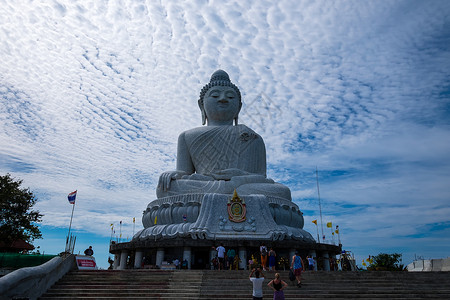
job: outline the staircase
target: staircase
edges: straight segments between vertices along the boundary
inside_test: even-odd
[[[252,299],[252,284],[248,279],[249,271],[182,270],[170,271],[154,270],[100,270],[98,271],[71,271],[59,281],[40,298],[41,300],[54,299],[212,299],[216,300],[225,299]],[[290,285],[284,290],[286,299],[300,299],[304,298],[319,299],[443,299],[450,299],[450,272],[321,272],[304,272],[302,288],[298,288],[288,280],[288,271],[280,271],[281,277]],[[274,273],[265,272],[264,299],[273,299],[273,291],[267,287],[267,283],[274,277]]]

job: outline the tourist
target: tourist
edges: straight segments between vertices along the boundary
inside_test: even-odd
[[[263,268],[264,271],[266,271],[267,257],[268,252],[267,248],[263,242],[260,247],[261,260],[261,264]]]
[[[302,259],[299,255],[299,252],[295,252],[295,254],[292,258],[291,267],[292,268],[297,281],[297,287],[301,288],[301,274],[303,269],[304,271],[304,264]]]
[[[219,247],[216,248],[216,250],[218,254],[219,266],[219,270],[223,270],[224,269],[224,265],[225,253],[226,252],[225,247],[224,249],[222,242]]]
[[[211,248],[211,258],[212,256],[211,263],[211,269],[217,270],[218,268],[218,264],[217,251],[215,247],[213,245]]]
[[[177,257],[173,262],[173,263],[175,267],[175,269],[179,269],[180,263],[179,259]]]
[[[269,270],[274,271],[275,271],[276,257],[276,252],[272,249],[274,248],[270,248],[269,255]]]
[[[264,279],[264,274],[262,273],[260,268],[257,269],[253,268],[251,274],[250,272],[249,278],[253,285],[253,293],[252,291],[253,300],[262,300],[263,298],[263,293],[262,286]],[[255,277],[251,277],[254,273]]]
[[[311,256],[307,256],[308,264],[308,269],[309,271],[313,271],[314,269],[315,261],[313,257]]]
[[[233,266],[234,259],[236,254],[234,249],[230,248],[227,252],[226,257],[227,255],[228,268],[231,270]]]
[[[280,279],[280,274],[278,273],[275,274],[275,279],[271,280],[268,284],[268,286],[272,288],[274,291],[274,295],[273,300],[283,300],[285,299],[283,290],[288,284],[284,281]]]
[[[235,255],[233,263],[233,265],[232,269],[237,270],[239,270],[239,264],[241,261],[238,255]]]
[[[211,261],[211,269],[213,270],[217,270],[219,266],[218,259],[215,255]]]
[[[249,259],[248,262],[248,269],[251,270],[252,270],[253,266],[253,262],[254,264],[253,259]]]
[[[187,259],[184,259],[181,266],[182,269],[189,269],[189,263]]]
[[[84,251],[84,254],[88,256],[92,256],[94,252],[93,253],[92,246],[88,246],[90,247],[88,248]]]

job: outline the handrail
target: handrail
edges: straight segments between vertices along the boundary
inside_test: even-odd
[[[52,285],[68,272],[72,269],[76,267],[74,254],[61,257],[55,257],[49,261],[39,266],[22,268],[14,271],[0,278],[0,300],[5,300],[15,298],[23,298],[32,300],[36,299],[46,292]]]

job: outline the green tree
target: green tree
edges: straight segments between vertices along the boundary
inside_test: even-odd
[[[36,223],[41,222],[42,215],[36,210],[31,210],[37,200],[32,192],[27,188],[21,188],[22,180],[14,180],[9,173],[4,176],[0,176],[0,237],[5,246],[11,245],[14,241],[22,239],[23,240],[30,243],[35,239],[42,238],[42,235]]]
[[[404,270],[404,265],[400,263],[402,255],[397,253],[390,254],[382,253],[381,253],[376,256],[373,256],[372,259],[373,259],[372,263],[368,266],[368,270],[372,270],[393,271],[400,271]]]

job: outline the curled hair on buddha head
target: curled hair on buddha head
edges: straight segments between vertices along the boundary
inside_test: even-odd
[[[210,79],[210,82],[204,86],[201,90],[199,97],[198,104],[200,108],[202,115],[202,125],[205,125],[207,117],[204,109],[204,105],[203,101],[207,91],[212,87],[217,86],[225,86],[233,88],[238,96],[239,102],[239,110],[237,114],[234,119],[236,126],[238,123],[238,114],[242,105],[241,94],[239,88],[231,82],[228,74],[224,70],[219,69],[213,73]]]

